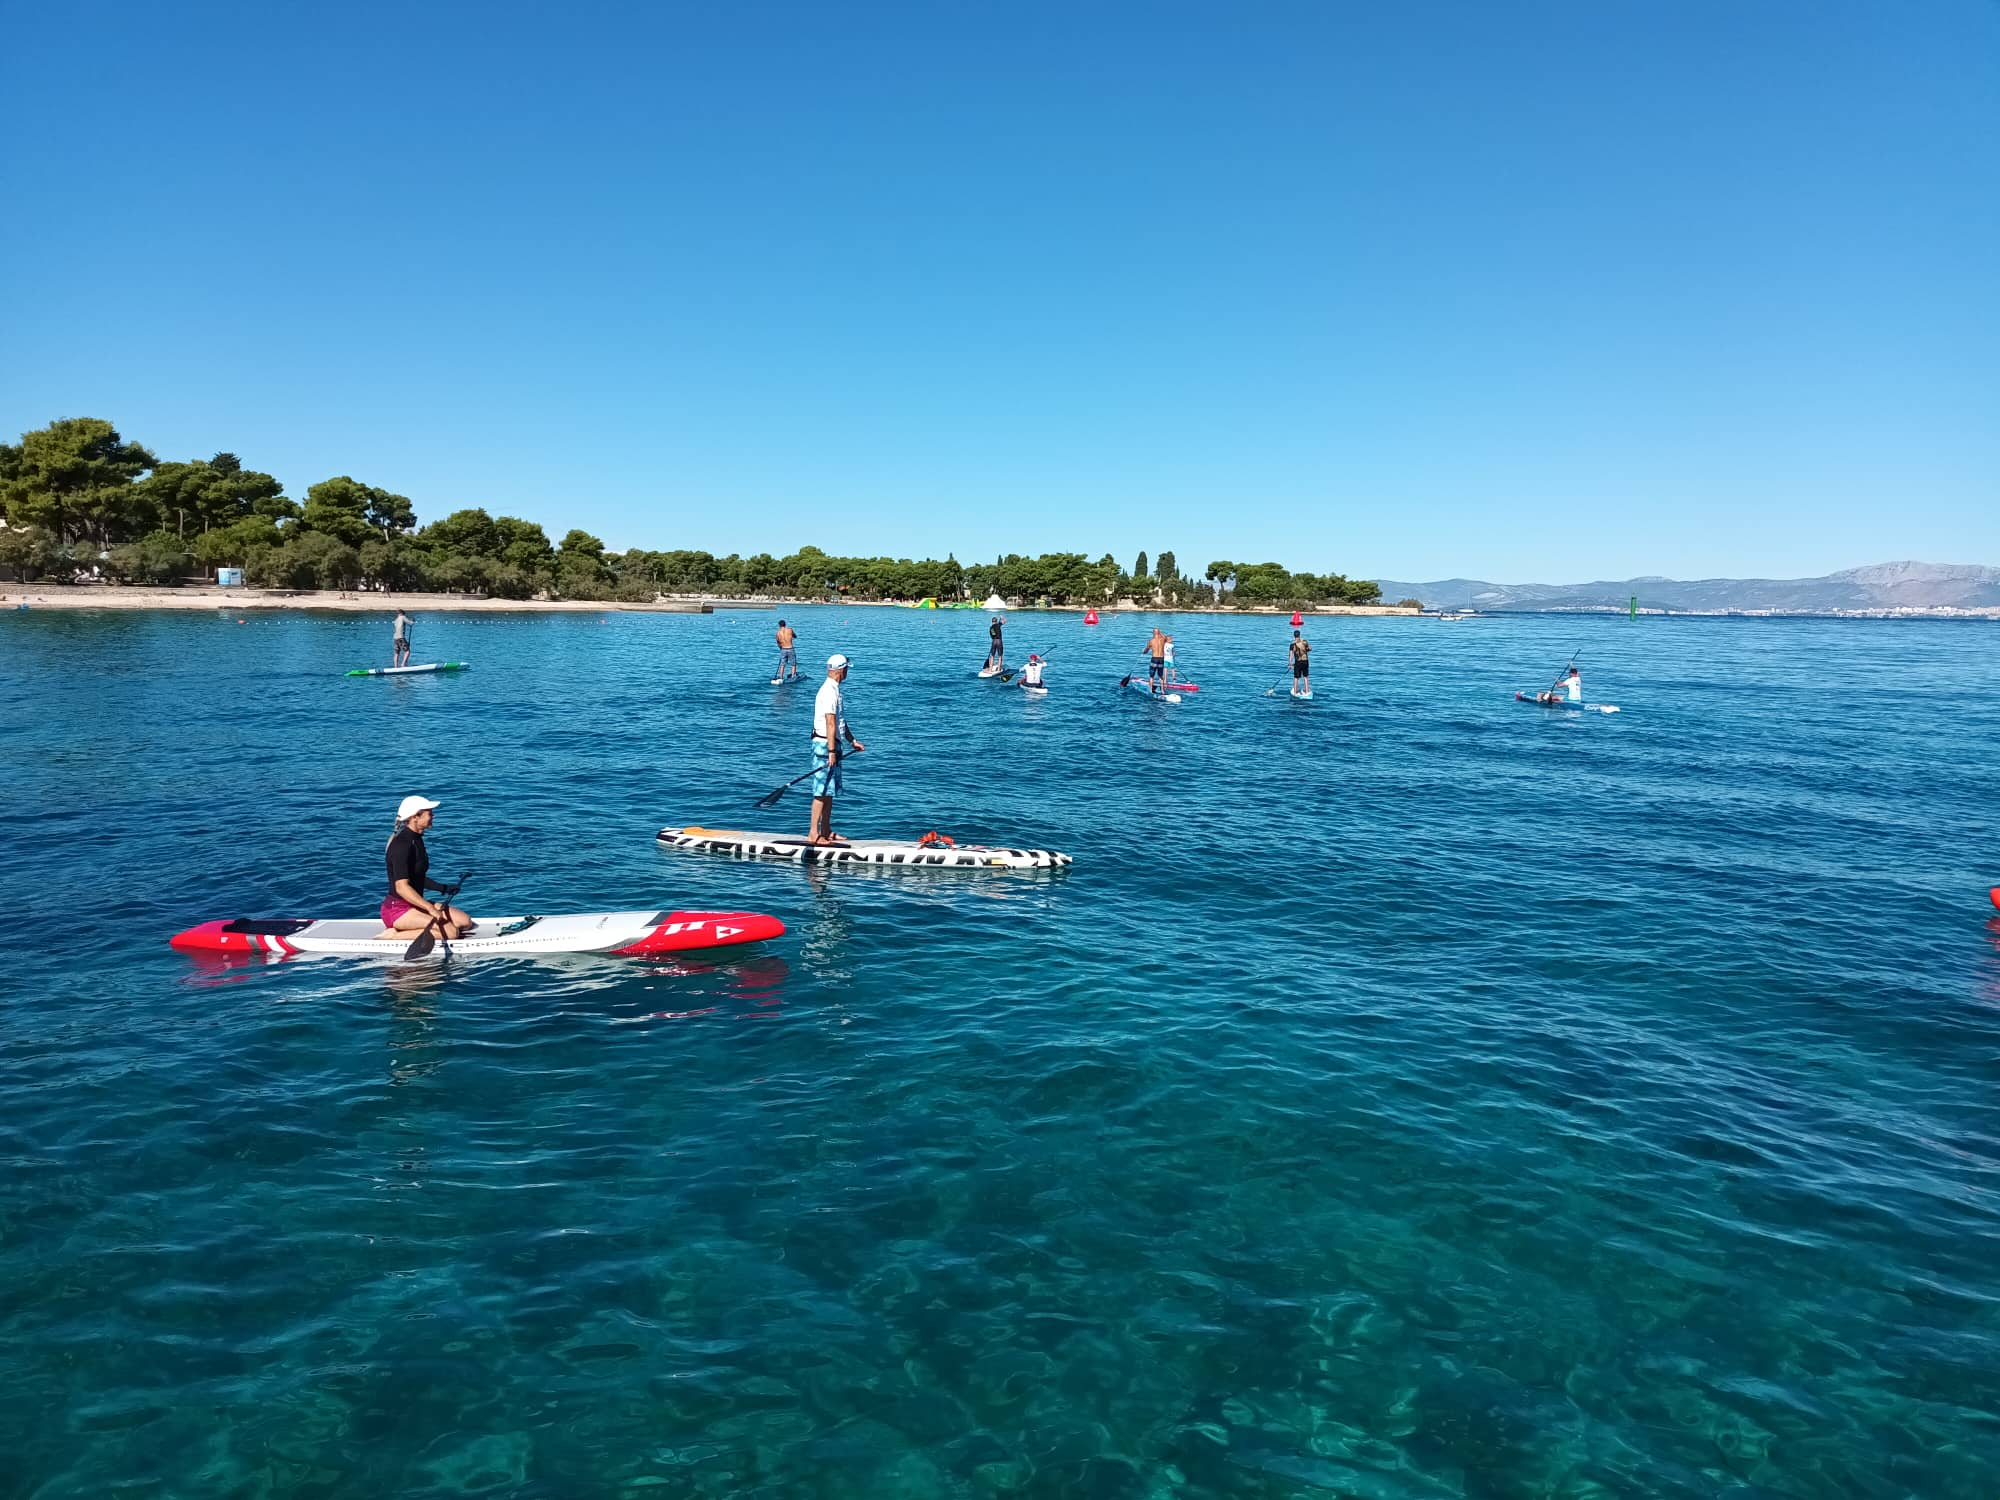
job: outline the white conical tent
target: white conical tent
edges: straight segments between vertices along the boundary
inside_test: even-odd
[[[995,592],[987,598],[983,607],[989,610],[999,611],[1006,609],[1006,602]]]

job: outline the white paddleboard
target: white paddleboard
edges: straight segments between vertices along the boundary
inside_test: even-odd
[[[344,675],[351,677],[361,677],[407,675],[440,672],[453,672],[469,669],[469,662],[441,662],[437,663],[416,664],[398,667],[365,669],[352,669]]]
[[[681,911],[624,911],[544,916],[475,917],[475,932],[449,942],[452,954],[510,953],[519,954],[603,953],[638,955],[727,947],[774,938],[785,932],[782,921],[764,914]],[[247,919],[208,922],[174,935],[169,942],[183,951],[287,956],[312,954],[399,959],[419,933],[403,931],[385,939],[380,919]]]
[[[855,839],[830,846],[813,846],[803,836],[692,826],[662,829],[656,837],[662,846],[748,858],[786,859],[805,863],[847,863],[932,868],[975,869],[1050,869],[1071,865],[1071,856],[1055,851],[970,845],[924,845],[912,840]]]

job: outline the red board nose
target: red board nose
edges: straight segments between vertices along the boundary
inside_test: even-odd
[[[643,940],[616,951],[629,955],[696,950],[740,945],[772,939],[782,935],[786,929],[780,919],[764,914],[739,912],[729,913],[676,911],[669,913]]]
[[[246,936],[225,932],[230,922],[218,920],[201,924],[173,935],[169,940],[171,947],[185,951],[238,952],[251,952],[251,942]]]

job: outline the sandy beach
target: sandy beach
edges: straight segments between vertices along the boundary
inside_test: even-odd
[[[425,611],[520,612],[604,612],[612,610],[672,613],[705,613],[718,606],[709,601],[671,598],[650,603],[573,600],[515,600],[468,595],[414,592],[314,591],[268,590],[232,587],[147,588],[112,585],[16,585],[0,587],[0,609],[243,610],[302,609],[362,612]]]

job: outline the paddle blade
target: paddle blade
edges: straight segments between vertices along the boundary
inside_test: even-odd
[[[406,961],[420,959],[428,955],[435,945],[436,939],[435,926],[425,928],[407,948],[403,956]]]
[[[782,799],[789,788],[786,786],[781,786],[760,798],[754,804],[755,808],[763,809],[776,806]]]

